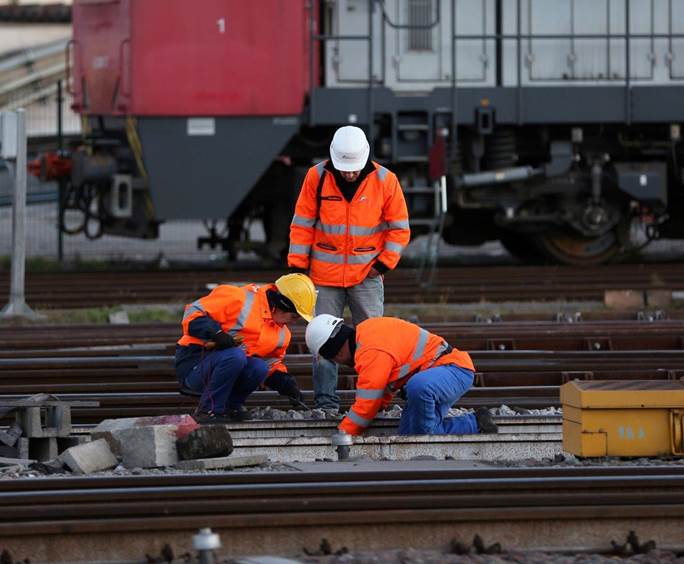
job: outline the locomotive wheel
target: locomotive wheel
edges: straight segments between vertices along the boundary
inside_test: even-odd
[[[524,263],[531,264],[539,264],[543,262],[545,257],[540,251],[536,242],[532,236],[527,234],[513,233],[506,233],[500,237],[500,242],[505,249],[514,257]]]
[[[550,259],[556,262],[573,265],[592,265],[604,263],[614,258],[622,250],[617,231],[613,229],[597,237],[586,237],[567,230],[553,230],[537,235],[538,248]]]

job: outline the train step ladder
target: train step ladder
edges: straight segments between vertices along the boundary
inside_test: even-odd
[[[442,176],[430,186],[415,186],[404,189],[405,194],[416,195],[433,195],[433,216],[423,218],[409,218],[410,227],[428,227],[425,246],[420,257],[417,280],[421,287],[431,287],[433,282],[445,220],[447,206],[446,177]]]

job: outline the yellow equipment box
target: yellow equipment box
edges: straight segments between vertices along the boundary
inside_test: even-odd
[[[575,380],[561,386],[560,397],[563,410],[563,448],[566,452],[585,457],[620,456],[684,456],[684,381],[621,380],[585,381]]]

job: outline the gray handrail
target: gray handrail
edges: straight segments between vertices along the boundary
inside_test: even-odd
[[[68,39],[64,39],[51,42],[44,45],[28,48],[0,58],[0,72],[9,71],[34,62],[39,59],[64,52]]]

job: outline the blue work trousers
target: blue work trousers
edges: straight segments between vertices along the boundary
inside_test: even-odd
[[[315,315],[329,314],[339,317],[343,317],[345,306],[348,305],[351,312],[354,327],[367,318],[383,316],[384,288],[382,276],[367,278],[355,286],[347,287],[315,286],[318,292],[315,308]],[[340,400],[337,394],[338,370],[337,364],[323,358],[314,357],[313,368],[313,386],[315,407],[323,409],[339,409]]]
[[[453,364],[448,364],[422,371],[415,374],[405,386],[407,401],[400,420],[399,435],[446,434],[475,434],[479,431],[474,413],[458,417],[447,417],[450,408],[472,385],[474,377],[473,372]]]
[[[185,386],[197,392],[201,392],[200,407],[201,411],[223,414],[228,410],[241,407],[252,392],[257,389],[266,378],[268,373],[268,367],[264,360],[256,357],[248,357],[242,349],[237,347],[205,353],[201,361],[197,363],[185,378],[184,382]]]

